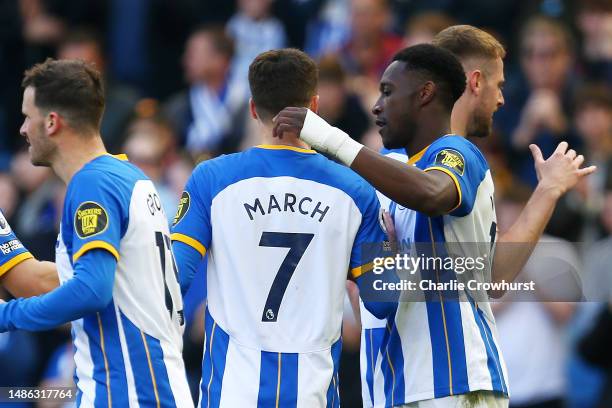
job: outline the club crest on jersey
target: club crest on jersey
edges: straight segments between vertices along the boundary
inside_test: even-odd
[[[7,235],[11,233],[11,228],[1,211],[0,213],[0,235]]]
[[[435,160],[435,164],[451,168],[453,169],[461,175],[463,175],[465,168],[465,161],[463,155],[457,151],[452,149],[445,149],[437,153]]]
[[[80,238],[87,238],[100,233],[106,230],[108,225],[108,215],[105,209],[99,204],[95,202],[88,201],[81,204],[76,211],[74,223],[77,234]]]
[[[173,226],[179,223],[186,214],[188,212],[190,204],[190,196],[188,192],[184,191],[181,196],[179,202],[176,214],[175,215],[173,221]]]

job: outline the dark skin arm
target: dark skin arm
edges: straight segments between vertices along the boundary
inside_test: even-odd
[[[351,169],[358,173],[379,191],[400,205],[420,212],[429,216],[437,216],[446,214],[457,205],[459,198],[457,190],[451,177],[443,172],[435,170],[425,172],[415,167],[406,165],[388,157],[384,156],[369,148],[363,147],[351,165]],[[284,108],[274,119],[274,133],[276,137],[282,138],[284,133],[299,135],[303,127],[307,112],[307,108]]]

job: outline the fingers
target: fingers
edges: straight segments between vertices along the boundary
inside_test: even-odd
[[[382,216],[383,216],[383,220],[387,234],[387,237],[390,242],[396,242],[397,238],[396,237],[396,233],[394,223],[392,218],[389,212],[385,210],[384,209]]]
[[[529,150],[530,149],[535,162],[537,163],[542,162],[544,161],[542,153],[538,146],[534,144],[530,144],[529,146]]]
[[[575,150],[573,149],[571,149],[567,151],[566,156],[573,160],[574,159],[576,158],[577,154]]]
[[[589,166],[589,167],[578,169],[577,172],[580,177],[583,177],[589,175],[593,173],[597,170],[597,167],[595,166]]]
[[[573,162],[576,168],[580,168],[580,167],[584,162],[585,159],[583,155],[578,155],[574,160]]]
[[[556,153],[565,154],[568,148],[568,143],[564,141],[560,143],[559,144],[554,153]]]

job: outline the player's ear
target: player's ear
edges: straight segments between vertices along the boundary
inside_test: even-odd
[[[258,114],[257,114],[254,102],[252,98],[249,98],[249,107],[250,113],[252,118],[256,120],[258,119]]]
[[[482,80],[483,82],[482,72],[479,70],[474,70],[467,73],[467,80],[466,87],[473,95],[477,96],[480,94],[482,87]]]
[[[436,85],[431,81],[427,81],[422,87],[420,93],[421,104],[422,106],[426,105],[430,102],[431,102],[435,95],[436,91]]]
[[[53,135],[59,132],[59,131],[63,125],[63,118],[56,112],[52,111],[47,114],[45,121],[45,126],[47,135]]]
[[[317,113],[318,113],[319,105],[319,95],[315,95],[311,98],[309,108],[312,112]]]

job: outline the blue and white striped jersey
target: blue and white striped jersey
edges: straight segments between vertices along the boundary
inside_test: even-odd
[[[367,313],[363,321],[361,361],[364,407],[392,407],[413,402],[461,394],[478,390],[492,390],[508,395],[506,368],[499,349],[494,319],[488,302],[478,302],[465,293],[455,294],[446,298],[448,292],[435,292],[436,299],[420,302],[400,302],[397,311],[386,321],[377,320]],[[459,205],[444,216],[429,217],[391,202],[387,204],[396,227],[398,241],[405,246],[415,243],[490,243],[495,241],[496,219],[493,201],[493,183],[487,162],[477,147],[464,138],[456,135],[448,135],[440,138],[410,159],[408,163],[426,171],[437,170],[445,172],[452,178],[459,192]],[[435,271],[420,269],[421,278],[436,280]],[[492,261],[492,250],[490,249],[487,258]],[[490,279],[490,264],[487,274]],[[494,245],[484,245],[488,249]]]
[[[73,278],[75,262],[91,249],[102,248],[114,255],[117,260],[111,303],[103,310],[72,322],[72,335],[75,351],[76,374],[75,379],[78,388],[77,405],[81,407],[188,407],[193,405],[187,382],[182,356],[182,301],[171,250],[167,220],[152,182],[136,167],[128,162],[105,154],[93,160],[76,173],[67,188],[60,233],[56,247],[56,263],[62,284]]]
[[[206,336],[203,362],[200,403],[201,407],[339,407],[338,366],[341,348],[341,327],[346,278],[349,271],[357,278],[365,271],[361,266],[372,262],[362,251],[362,244],[383,242],[384,234],[379,221],[379,206],[374,189],[349,169],[331,161],[312,150],[277,145],[255,147],[243,152],[210,160],[198,166],[187,184],[171,236],[176,245],[187,244],[199,252],[200,258],[207,252],[207,305],[205,319]],[[184,262],[179,255],[178,262],[183,287]]]

